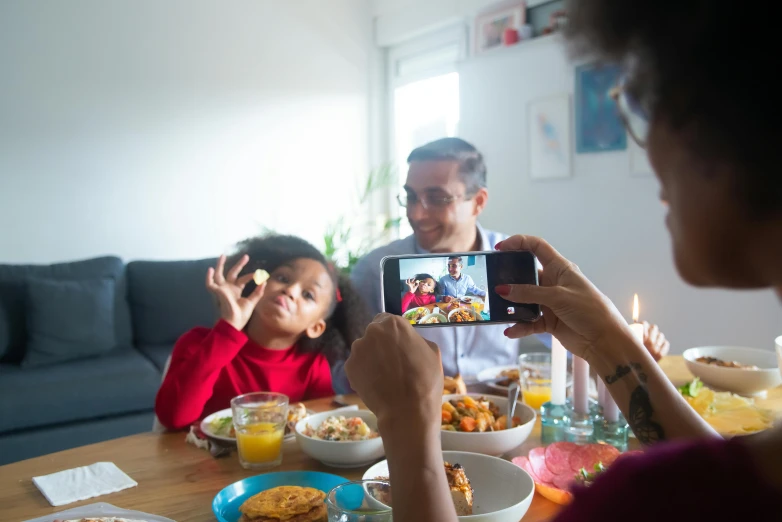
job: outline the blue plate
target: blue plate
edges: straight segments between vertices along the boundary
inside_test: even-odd
[[[219,522],[236,522],[241,516],[239,508],[248,498],[265,490],[280,486],[295,486],[315,488],[327,493],[337,486],[350,481],[345,478],[327,473],[303,471],[292,471],[290,472],[276,472],[250,477],[234,483],[221,490],[214,498],[212,504],[213,513]]]

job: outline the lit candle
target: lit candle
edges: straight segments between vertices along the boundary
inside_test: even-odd
[[[584,415],[588,414],[589,367],[587,361],[574,355],[573,360],[573,408],[576,413]]]
[[[551,355],[551,397],[550,402],[555,405],[564,405],[566,398],[567,357],[567,353],[565,348],[556,338],[552,336]]]
[[[639,322],[639,304],[638,295],[635,293],[633,303],[633,322],[630,326],[633,336],[638,343],[643,344],[644,333],[644,329],[643,324]]]

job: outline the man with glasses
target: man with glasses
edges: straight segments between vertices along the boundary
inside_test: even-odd
[[[407,217],[413,230],[413,235],[393,242],[370,253],[355,266],[352,276],[353,282],[366,298],[372,313],[382,312],[380,263],[383,257],[393,255],[489,251],[506,236],[496,232],[485,230],[477,221],[488,201],[488,191],[486,185],[486,168],[482,154],[473,146],[460,138],[444,138],[415,149],[408,157],[409,168],[403,194],[399,196],[399,204],[406,209]],[[507,325],[498,324],[472,327],[420,329],[419,333],[425,338],[438,344],[442,353],[443,367],[446,375],[475,376],[479,371],[493,366],[515,364],[520,352],[546,350],[545,346],[534,337],[522,341],[508,339],[504,334]]]
[[[448,275],[443,276],[439,281],[442,293],[442,298],[443,302],[449,302],[460,296],[473,295],[481,297],[486,297],[486,289],[477,287],[474,282],[471,276],[467,274],[462,274],[463,264],[462,258],[457,256],[447,258],[447,265]]]

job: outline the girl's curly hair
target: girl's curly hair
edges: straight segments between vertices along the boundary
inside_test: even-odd
[[[325,318],[327,325],[325,332],[317,340],[303,337],[299,343],[301,350],[323,352],[331,365],[348,357],[352,343],[362,336],[371,319],[363,299],[353,286],[348,277],[340,273],[318,249],[303,239],[293,236],[272,234],[247,239],[237,244],[237,251],[227,262],[227,266],[232,266],[244,255],[249,255],[249,262],[241,271],[240,276],[262,269],[271,273],[280,266],[295,259],[312,259],[322,264],[331,276],[335,290]],[[255,289],[255,283],[249,282],[242,293],[245,297]]]

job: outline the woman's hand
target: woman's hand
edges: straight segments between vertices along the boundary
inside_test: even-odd
[[[408,285],[410,292],[411,293],[415,293],[419,286],[419,282],[417,281],[413,278],[406,280],[406,284]]]
[[[380,313],[367,328],[364,336],[352,345],[351,354],[345,365],[345,370],[352,388],[358,393],[368,408],[376,414],[379,422],[387,427],[399,422],[413,429],[428,432],[432,429],[439,441],[440,413],[442,405],[443,375],[439,349],[435,344],[423,339],[403,317]]]
[[[501,285],[494,290],[507,300],[518,303],[542,305],[543,317],[534,323],[519,323],[506,330],[506,336],[513,338],[518,338],[537,333],[547,332],[553,334],[569,351],[589,361],[596,347],[600,346],[608,335],[619,330],[628,328],[627,323],[610,300],[604,295],[582,274],[577,266],[563,257],[544,240],[536,237],[516,235],[503,241],[496,247],[502,251],[530,251],[536,255],[543,267],[539,274],[539,285]]]
[[[215,268],[209,267],[206,278],[206,288],[217,297],[221,318],[227,322],[237,330],[241,331],[248,323],[256,306],[263,295],[267,283],[256,287],[248,297],[242,297],[242,292],[245,287],[253,278],[252,273],[237,277],[249,260],[249,256],[245,255],[224,275],[225,255],[221,255]]]
[[[658,361],[663,357],[668,354],[670,348],[670,344],[658,327],[659,326],[643,321],[644,333],[644,345],[655,360]]]

